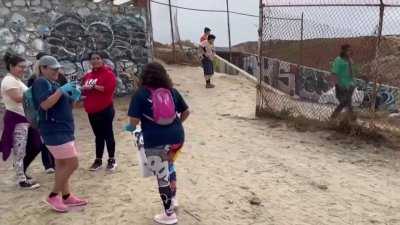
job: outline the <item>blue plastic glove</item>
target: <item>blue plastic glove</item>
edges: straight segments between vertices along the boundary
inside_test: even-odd
[[[79,101],[81,97],[81,91],[77,89],[74,89],[72,92],[71,99],[74,101]]]
[[[124,130],[128,132],[134,132],[136,129],[136,127],[134,127],[130,124],[126,124],[128,125],[125,125]]]
[[[75,89],[76,91],[76,87],[77,81],[73,81],[71,82],[70,82],[66,84],[61,87],[60,88],[61,91],[65,94],[69,94],[74,92]]]

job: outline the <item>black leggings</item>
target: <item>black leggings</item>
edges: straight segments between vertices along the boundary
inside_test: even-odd
[[[95,136],[96,148],[96,159],[102,159],[104,150],[106,144],[107,147],[109,158],[115,158],[115,142],[113,130],[113,121],[115,114],[115,110],[113,104],[108,107],[100,112],[88,115],[91,126]]]
[[[28,145],[27,143],[26,153],[23,159],[24,172],[25,174],[28,167],[29,167],[32,162],[41,151],[41,148],[32,148],[30,142],[31,144],[34,140],[32,139],[35,138],[32,134],[31,129],[33,129],[34,128],[29,128],[28,135]]]

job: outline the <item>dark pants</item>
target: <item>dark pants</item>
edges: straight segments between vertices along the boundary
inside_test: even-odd
[[[204,76],[210,78],[213,74],[214,76],[214,68],[213,61],[205,57],[202,59],[202,63],[204,74]]]
[[[331,117],[334,118],[336,118],[341,112],[344,108],[347,108],[349,114],[353,114],[352,100],[352,96],[355,89],[355,87],[353,86],[348,87],[350,88],[345,88],[338,86],[340,85],[335,85],[336,93],[336,97],[339,102],[339,104],[335,110],[334,111]]]
[[[28,144],[26,150],[26,153],[23,159],[24,172],[26,173],[26,171],[29,166],[36,157],[40,152],[41,150],[41,148],[31,147],[33,146],[29,144],[30,143],[34,140],[31,140],[38,137],[33,136],[32,129],[34,128],[29,128],[28,136]]]
[[[55,163],[54,158],[50,152],[44,144],[42,142],[41,147],[41,151],[42,163],[44,167],[46,170],[52,168],[54,169],[55,167]]]
[[[113,121],[115,114],[115,110],[113,104],[108,107],[100,112],[88,115],[91,126],[95,136],[96,148],[96,159],[102,159],[104,150],[106,144],[107,147],[109,158],[115,158],[115,142],[113,130]]]

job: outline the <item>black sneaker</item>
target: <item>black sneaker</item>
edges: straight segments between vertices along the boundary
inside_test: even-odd
[[[32,180],[25,180],[27,181],[19,182],[19,185],[22,190],[23,189],[36,189],[40,187],[40,185],[36,182]]]
[[[96,159],[90,168],[90,171],[98,171],[102,166],[102,160],[100,159]]]
[[[116,159],[108,159],[107,170],[111,170],[111,171],[115,170],[116,166],[117,168],[117,164],[115,160]]]

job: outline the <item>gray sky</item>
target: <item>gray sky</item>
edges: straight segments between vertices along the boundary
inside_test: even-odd
[[[366,35],[372,35],[376,29],[379,17],[379,7],[288,7],[286,8],[273,8],[269,15],[273,17],[280,17],[301,18],[301,14],[304,13],[304,38],[356,37]],[[188,39],[193,42],[198,43],[204,27],[208,26],[217,37],[216,46],[228,46],[228,42],[226,13],[198,12],[178,9],[178,20],[180,36],[182,40]],[[233,45],[244,42],[257,40],[258,18],[248,17],[231,14],[231,36]],[[166,43],[170,43],[171,41],[168,7],[152,3],[152,9],[154,33],[154,39],[159,42]],[[285,39],[289,40],[300,39],[300,31],[301,23],[298,21],[292,21],[270,20],[271,27],[269,35],[270,39]],[[377,4],[380,0],[269,0],[268,4],[297,4],[301,3],[306,4],[351,4]],[[226,0],[172,0],[172,4],[192,8],[211,9],[226,10]],[[386,8],[384,20],[384,34],[400,34],[400,8]],[[258,0],[229,0],[230,10],[251,14],[258,15]],[[383,0],[387,4],[400,4],[400,0]],[[167,4],[169,0],[156,0]]]
[[[183,10],[179,9],[178,14],[179,31],[182,40],[188,39],[198,44],[201,34],[202,36],[204,27],[207,26],[212,29],[212,33],[217,36],[217,46],[228,46],[228,42],[226,13],[222,13],[200,12]],[[232,44],[236,44],[247,41],[253,41],[257,40],[258,18],[247,17],[236,15],[231,15],[231,28]],[[155,41],[166,43],[171,42],[171,39],[168,7],[152,3],[152,12],[154,35]],[[172,3],[183,7],[207,9],[211,9],[226,10],[226,0],[172,0]],[[235,11],[258,15],[258,0],[230,0],[230,10]],[[159,2],[168,3],[168,0],[156,0]]]

